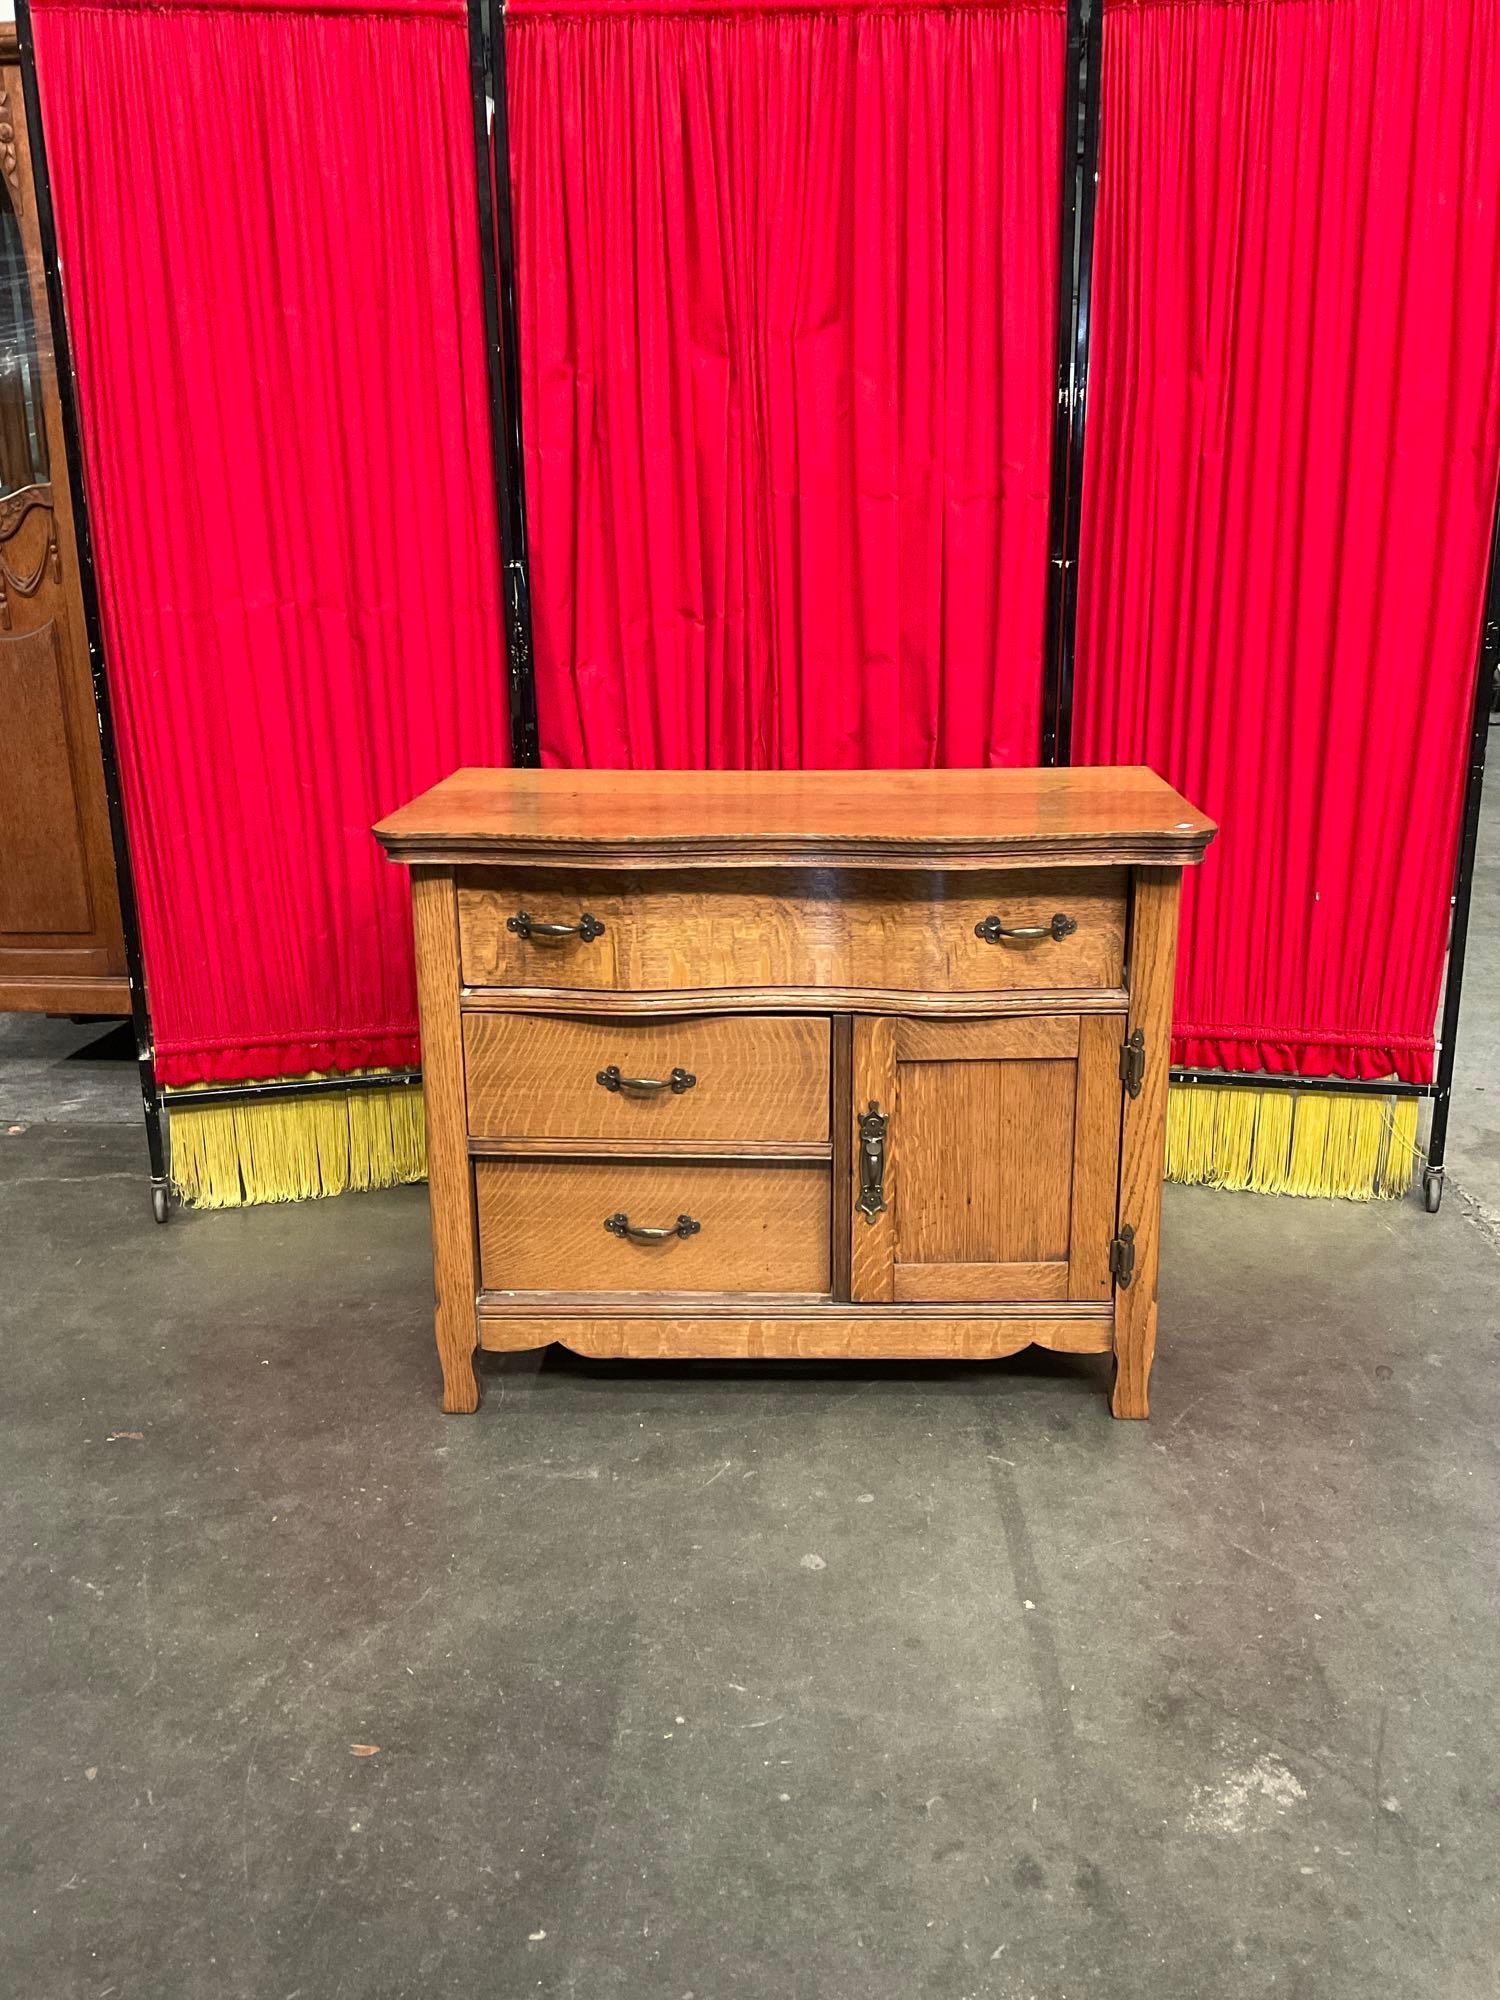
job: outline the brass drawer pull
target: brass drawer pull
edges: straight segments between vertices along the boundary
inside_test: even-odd
[[[686,1238],[701,1232],[701,1223],[687,1214],[680,1215],[674,1225],[658,1227],[632,1225],[624,1212],[618,1212],[604,1219],[604,1228],[613,1235],[639,1242],[663,1241],[673,1237]]]
[[[1063,913],[1056,913],[1048,925],[1013,927],[1004,926],[998,915],[990,915],[976,924],[975,935],[988,943],[998,943],[1005,939],[1034,939],[1049,938],[1059,941],[1074,933],[1078,928],[1076,920]]]
[[[623,1076],[618,1065],[611,1065],[596,1075],[596,1083],[610,1092],[656,1092],[668,1090],[680,1095],[696,1086],[697,1077],[680,1067],[674,1067],[669,1077],[661,1079]]]
[[[586,910],[574,924],[536,921],[524,909],[507,919],[506,929],[524,939],[539,938],[559,938],[577,935],[584,943],[604,934],[606,926]]]

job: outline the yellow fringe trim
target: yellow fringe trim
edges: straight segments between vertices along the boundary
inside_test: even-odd
[[[1167,1176],[1173,1181],[1239,1190],[1360,1200],[1401,1196],[1410,1189],[1419,1164],[1417,1099],[1348,1094],[1187,1085],[1172,1087],[1168,1097]]]
[[[1172,1087],[1168,1101],[1167,1175],[1173,1181],[1239,1190],[1363,1200],[1400,1197],[1410,1189],[1419,1167],[1417,1100],[1195,1085]],[[421,1088],[401,1086],[170,1111],[172,1177],[185,1201],[214,1209],[309,1198],[418,1182],[427,1176]]]
[[[199,1207],[218,1209],[302,1199],[416,1182],[426,1176],[425,1130],[421,1086],[398,1085],[222,1106],[187,1107],[169,1112],[172,1178],[185,1200]]]

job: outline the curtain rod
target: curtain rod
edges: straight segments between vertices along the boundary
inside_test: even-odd
[[[465,0],[32,0],[31,14],[107,17],[194,15],[199,16],[256,14],[290,17],[332,17],[356,21],[366,19],[450,20],[460,24],[465,19]]]

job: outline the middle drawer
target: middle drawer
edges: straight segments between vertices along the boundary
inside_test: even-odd
[[[695,1016],[661,1022],[472,1012],[463,1017],[469,1133],[478,1139],[533,1138],[663,1140],[826,1142],[829,1138],[830,1022],[827,1017]]]

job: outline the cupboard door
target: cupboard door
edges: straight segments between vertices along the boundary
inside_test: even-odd
[[[851,1297],[857,1301],[957,1303],[1109,1299],[1112,1291],[1108,1251],[1115,1227],[1122,1096],[1119,1066],[1124,1017],[1084,1014],[967,1022],[861,1017],[853,1024],[854,1170],[851,1179]]]

